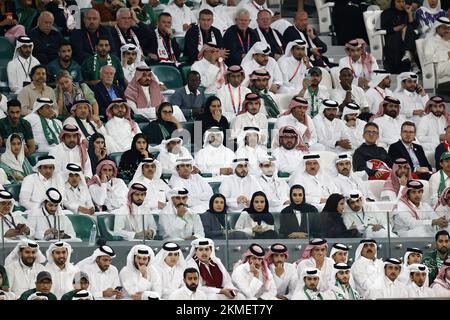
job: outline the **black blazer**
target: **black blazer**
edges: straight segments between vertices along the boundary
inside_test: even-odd
[[[406,148],[401,140],[400,140],[390,145],[388,152],[389,157],[394,161],[399,158],[403,158],[407,160],[411,168],[413,169],[413,163],[409,154]],[[414,152],[418,159],[419,163],[421,167],[427,167],[431,172],[432,168],[429,163],[425,154],[422,146],[418,144],[413,143],[413,148]]]
[[[294,232],[308,232],[308,220],[309,222],[309,236],[316,237],[318,236],[319,228],[319,214],[317,208],[311,205],[307,204],[310,209],[306,211],[310,213],[308,218],[306,212],[301,212],[301,225],[299,226],[297,218],[295,214],[289,206],[283,209],[280,214],[280,228],[279,232],[280,234],[280,238],[288,238],[288,235]]]
[[[70,35],[70,41],[72,45],[73,51],[73,57],[81,66],[82,62],[95,54],[95,47],[98,43],[98,38],[101,36],[105,36],[110,39],[111,53],[117,52],[113,42],[109,28],[101,26],[93,34],[89,33],[87,29],[83,26],[81,29],[77,29],[72,31]],[[118,56],[120,61],[120,55]]]
[[[186,31],[184,48],[179,48],[184,51],[184,55],[189,58],[189,63],[194,63],[192,62],[198,61],[198,57],[199,49],[198,51],[199,35],[199,25],[194,25]],[[204,43],[209,42],[211,37],[210,38],[210,33],[213,32],[218,48],[224,48],[223,38],[220,30],[212,26],[210,30],[208,30],[208,39],[204,39]]]
[[[109,95],[106,88],[102,82],[100,82],[95,85],[91,87],[91,88],[95,95],[95,97],[99,107],[99,114],[104,116],[106,122],[106,110],[108,106],[112,101],[112,100]],[[115,92],[117,96],[117,98],[121,98],[125,99],[124,93],[123,89],[120,86],[114,85],[112,87]]]

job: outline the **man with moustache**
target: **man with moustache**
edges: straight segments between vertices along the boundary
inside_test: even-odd
[[[276,244],[271,245],[265,259],[268,266],[273,275],[274,279],[277,289],[277,298],[283,300],[287,300],[291,298],[296,288],[298,281],[297,272],[296,268],[292,263],[288,263],[288,250],[286,246],[277,242]]]
[[[168,300],[207,300],[207,296],[202,290],[198,290],[199,282],[199,272],[194,268],[186,268],[183,274],[183,279],[185,286],[171,293]]]
[[[439,230],[435,235],[435,248],[430,253],[425,256],[423,260],[423,264],[427,266],[429,270],[429,283],[433,283],[433,282],[437,275],[440,268],[446,259],[448,259],[449,248],[450,244],[449,239],[449,233],[445,230]]]
[[[389,258],[384,261],[384,271],[369,290],[368,298],[373,299],[399,299],[408,297],[407,289],[405,285],[399,280],[399,276],[402,268],[401,261],[395,258]]]
[[[369,83],[369,88],[365,93],[369,108],[369,112],[372,114],[376,113],[379,107],[379,105],[383,100],[385,96],[392,96],[393,94],[390,89],[391,83],[390,73],[384,70],[374,70],[371,81]]]
[[[302,140],[298,132],[294,126],[287,125],[280,128],[276,137],[278,137],[278,141],[275,140],[272,146],[272,154],[277,160],[278,170],[282,172],[286,172],[290,174],[294,174],[298,167],[298,164],[302,161],[304,153],[307,149],[305,145],[301,145]]]
[[[380,103],[377,113],[369,120],[375,123],[379,126],[379,132],[378,145],[388,150],[388,146],[396,142],[400,139],[401,126],[406,119],[401,115],[400,116],[400,111],[402,107],[400,102],[397,98],[390,96],[385,96],[382,103]]]
[[[395,97],[399,99],[402,107],[400,110],[400,115],[402,115],[408,120],[418,123],[424,115],[424,108],[429,99],[429,97],[425,90],[421,85],[417,83],[418,76],[412,72],[404,72],[399,74],[397,78],[397,87],[394,93]]]
[[[219,192],[225,196],[228,208],[228,212],[239,212],[250,205],[250,200],[253,194],[258,191],[263,191],[256,177],[248,174],[248,159],[244,158],[234,158],[232,164],[233,170],[233,174],[224,178],[219,188]]]
[[[50,291],[52,288],[52,277],[50,273],[46,271],[41,271],[36,277],[35,288],[27,290],[21,294],[18,300],[57,300],[57,297]]]
[[[417,138],[421,143],[424,150],[434,152],[436,147],[439,145],[446,129],[450,123],[450,115],[446,109],[445,100],[439,96],[432,96],[425,106],[425,115],[421,119],[417,126]]]
[[[215,256],[215,246],[213,240],[206,238],[201,239],[197,239],[191,242],[191,249],[189,254],[186,259],[186,266],[194,268],[199,271],[200,282],[200,291],[203,291],[207,296],[209,300],[221,300],[234,299],[239,300],[245,298],[240,294],[238,294],[236,289],[233,284],[230,276],[219,258]]]
[[[42,264],[47,260],[40,250],[38,243],[32,240],[22,239],[5,259],[5,267],[8,277],[9,285],[9,289],[19,297],[26,290],[34,288],[37,275],[42,271],[46,271],[46,268]]]

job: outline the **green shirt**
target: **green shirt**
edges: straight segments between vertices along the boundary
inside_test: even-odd
[[[0,119],[0,136],[5,140],[13,133],[21,133],[26,141],[30,140],[34,138],[32,130],[31,125],[28,121],[21,117],[17,126],[13,127],[8,116],[7,118]]]
[[[425,257],[424,258],[422,263],[428,267],[429,271],[429,282],[431,285],[437,276],[439,271],[439,269],[443,263],[448,257],[448,255],[442,260],[437,253],[437,249],[435,249],[431,252]]]
[[[152,27],[152,29],[156,28],[156,23],[157,19],[152,7],[146,3],[142,9],[143,10],[135,10],[136,16],[139,20],[139,21]]]
[[[28,297],[32,295],[32,294],[36,292],[36,288],[32,289],[30,289],[22,293],[18,300],[28,300]],[[48,300],[57,300],[57,297],[52,293],[48,293],[47,298],[48,296]]]
[[[61,300],[72,300],[76,293],[76,290],[71,290],[73,291],[70,291],[64,294],[61,298]]]
[[[101,67],[107,65],[108,59],[104,60],[97,58],[96,65],[94,67],[95,56],[91,56],[83,62],[81,68],[82,76],[85,81],[100,80],[100,71]],[[116,82],[122,83],[124,80],[124,76],[122,66],[120,60],[114,55],[110,54],[111,62],[112,66],[116,69],[114,80]]]
[[[78,83],[83,81],[81,69],[81,67],[76,61],[72,60],[71,63],[67,69],[62,67],[59,62],[59,58],[54,60],[47,64],[48,78],[48,83],[52,83],[56,81],[56,77],[57,73],[61,70],[65,70],[68,71],[71,75],[73,79],[73,81]]]

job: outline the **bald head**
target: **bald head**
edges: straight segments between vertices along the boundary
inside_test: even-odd
[[[85,12],[83,20],[86,29],[91,32],[95,32],[98,28],[100,24],[100,16],[99,12],[95,9],[90,9]]]
[[[303,11],[297,11],[294,19],[294,23],[296,27],[302,30],[305,30],[308,23],[308,16],[307,12]]]
[[[39,30],[46,34],[49,34],[52,29],[53,24],[54,22],[54,18],[53,14],[47,11],[43,11],[40,15],[38,19],[37,24]]]

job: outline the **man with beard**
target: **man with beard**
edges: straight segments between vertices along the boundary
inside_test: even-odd
[[[157,268],[152,265],[155,257],[152,248],[146,245],[138,244],[131,248],[127,256],[126,266],[121,269],[119,276],[124,288],[128,295],[130,295],[133,300],[144,300],[147,295],[156,296],[160,298],[163,290],[162,286],[162,282]]]
[[[244,8],[238,8],[234,16],[234,20],[235,24],[229,27],[224,34],[223,37],[225,48],[229,51],[229,55],[225,62],[227,66],[237,65],[241,65],[242,60],[248,53],[250,49],[258,40],[258,34],[253,29],[249,28],[250,20],[250,14],[248,10]]]
[[[131,182],[129,184],[130,186],[136,183],[144,185],[147,189],[144,204],[151,212],[157,213],[166,206],[166,194],[170,189],[170,188],[165,181],[161,179],[162,171],[161,164],[158,160],[151,158],[144,158],[141,162],[136,170]]]
[[[320,144],[328,151],[337,152],[341,152],[352,149],[351,142],[347,134],[345,125],[342,120],[337,118],[338,109],[339,105],[337,101],[326,99],[321,103],[318,115],[312,119],[316,129],[318,142]]]
[[[105,126],[107,130],[108,134],[116,143],[117,150],[111,149],[108,151],[112,152],[123,152],[131,148],[132,141],[134,137],[137,133],[141,133],[140,129],[136,122],[131,118],[131,109],[126,100],[122,99],[114,99],[111,103],[106,110],[106,114],[108,118],[108,120]]]
[[[298,167],[298,164],[302,161],[304,153],[307,149],[300,136],[297,130],[292,126],[282,126],[279,130],[272,146],[272,154],[278,161],[278,167],[279,171],[289,173],[290,175],[294,174]]]
[[[259,96],[261,100],[261,113],[269,118],[276,118],[280,115],[280,110],[275,100],[275,96],[273,92],[269,90],[269,81],[271,77],[269,72],[265,69],[256,69],[251,73],[249,77],[250,81],[249,87],[251,91]]]
[[[179,35],[184,36],[187,30],[189,30],[197,21],[196,17],[189,7],[185,5],[186,0],[173,0],[164,10],[164,12],[168,12],[173,16],[177,18],[173,20],[172,28],[178,36]]]
[[[197,212],[192,212],[187,206],[189,191],[183,188],[174,188],[168,192],[167,197],[170,198],[168,203],[160,213],[159,220],[160,232],[164,240],[192,240],[202,238],[204,237],[203,225]]]
[[[158,155],[157,159],[161,164],[163,173],[170,173],[172,174],[176,172],[175,167],[176,160],[179,158],[192,158],[191,153],[183,145],[183,141],[181,137],[175,137],[167,140],[163,140],[159,147],[160,151]]]
[[[58,239],[73,239],[76,241],[80,241],[77,237],[71,222],[61,208],[62,196],[58,190],[54,188],[49,188],[46,192],[46,197],[39,208],[34,208],[30,213],[30,225],[35,231],[34,238],[37,240],[44,240],[48,241]]]
[[[402,107],[399,114],[403,116],[407,119],[416,123],[418,123],[424,115],[424,108],[429,99],[429,97],[425,90],[421,85],[417,83],[418,76],[412,72],[404,72],[399,74],[397,78],[397,87],[394,92],[394,96],[399,99]]]
[[[9,284],[9,289],[19,297],[25,291],[34,287],[37,274],[42,271],[46,271],[46,268],[42,264],[47,260],[40,250],[38,243],[32,240],[22,239],[5,259],[5,268],[7,273]]]
[[[353,155],[353,159],[354,171],[362,171],[364,170],[371,179],[386,179],[390,174],[386,171],[392,166],[392,162],[385,149],[377,145],[378,138],[380,130],[377,124],[373,122],[368,122],[364,127],[364,131],[363,135],[364,139],[364,143],[356,149]],[[372,163],[376,160],[376,165]],[[367,166],[371,164],[371,167]]]
[[[425,106],[425,115],[421,119],[417,127],[417,138],[421,143],[426,152],[427,151],[434,152],[436,147],[440,144],[443,135],[447,128],[450,123],[450,116],[446,109],[445,101],[442,97],[438,96],[432,96]]]
[[[27,290],[21,294],[18,300],[57,300],[57,298],[51,291],[53,283],[52,282],[52,277],[50,273],[46,271],[40,271],[36,277],[35,288]]]
[[[360,106],[353,102],[349,102],[344,106],[342,114],[342,118],[345,125],[345,128],[353,149],[352,151],[359,146],[364,142],[363,135],[364,127],[367,122],[358,118],[360,114]]]
[[[345,191],[346,197],[346,207],[344,208],[343,221],[348,230],[355,225],[359,232],[365,237],[378,238],[397,237],[392,231],[388,232],[388,226],[386,213],[381,213],[375,203],[367,203],[364,199],[360,191],[356,190]]]
[[[89,288],[95,298],[110,298],[115,297],[115,299],[121,299],[125,296],[121,286],[117,268],[111,264],[112,259],[116,257],[115,252],[112,248],[106,245],[102,245],[95,250],[92,255],[79,262],[76,266],[82,271],[89,275]]]
[[[405,121],[401,127],[401,139],[394,143],[389,146],[388,154],[391,159],[403,158],[407,160],[412,171],[421,179],[425,180],[429,180],[432,173],[432,168],[428,161],[423,148],[420,144],[412,142],[416,140],[416,126],[414,122],[409,121]]]
[[[306,54],[306,50],[307,46],[305,41],[299,39],[289,42],[286,47],[286,52],[279,59],[277,63],[283,75],[284,83],[280,89],[280,93],[298,93],[302,88],[302,83],[306,76],[309,70],[312,66]]]
[[[350,280],[351,278],[351,270],[350,272],[351,267],[345,262],[334,263],[334,272],[335,276],[332,278],[335,279],[334,287],[331,288],[335,295],[337,300],[359,300],[360,297],[357,291],[353,288]]]
[[[70,162],[78,165],[82,168],[84,176],[88,178],[93,177],[90,159],[87,153],[86,145],[82,142],[79,128],[75,125],[67,124],[64,125],[60,134],[60,139],[61,143],[55,146],[50,151],[48,154],[55,157],[55,168],[56,172],[63,173]]]
[[[128,191],[127,200],[127,206],[123,206],[118,209],[114,210],[115,217],[114,228],[114,232],[117,236],[121,236],[126,240],[141,239],[152,240],[156,234],[157,227],[153,215],[145,200],[147,193],[147,189],[142,183],[133,183]]]
[[[283,300],[287,300],[291,298],[296,288],[298,281],[297,272],[296,268],[292,263],[288,263],[288,250],[286,246],[280,243],[276,243],[271,245],[265,259],[269,269],[272,272],[277,289],[277,298]]]
[[[47,76],[47,68],[43,65],[36,65],[30,70],[31,83],[23,87],[19,94],[16,98],[21,102],[22,108],[22,115],[26,116],[34,111],[34,104],[39,98],[43,98],[53,100],[51,101],[56,101],[54,90],[46,84]]]
[[[200,290],[206,294],[209,300],[222,300],[233,299],[240,300],[244,298],[241,294],[238,294],[236,288],[233,286],[231,278],[222,262],[215,254],[215,246],[213,240],[206,238],[202,239],[197,239],[191,242],[191,249],[189,254],[186,259],[186,266],[194,268],[199,271],[200,281],[199,280]]]
[[[441,169],[432,175],[429,181],[430,193],[430,202],[432,205],[436,205],[445,188],[450,186],[450,152],[446,151],[441,154],[440,160],[439,162]]]
[[[101,68],[107,65],[114,67],[115,71],[114,76],[114,84],[119,85],[122,87],[125,87],[124,76],[122,67],[121,62],[118,57],[117,57],[111,53],[111,46],[110,39],[106,36],[100,36],[97,44],[95,47],[96,51],[94,55],[89,57],[83,61],[81,66],[82,76],[84,81],[91,86],[97,85],[101,80]]]
[[[378,109],[380,104],[383,100],[385,96],[392,96],[393,94],[391,90],[389,89],[391,85],[391,74],[384,70],[375,70],[371,80],[369,83],[369,88],[365,93],[369,108],[369,112],[372,114],[376,113]]]
[[[50,272],[52,279],[52,291],[56,296],[59,300],[66,293],[72,290],[73,286],[72,281],[75,275],[79,270],[70,261],[73,250],[70,244],[62,241],[58,241],[51,244],[48,249],[46,253],[48,261],[46,265],[47,270]]]
[[[314,66],[327,67],[331,67],[335,65],[329,62],[328,58],[323,55],[327,50],[327,46],[324,42],[320,40],[317,34],[313,29],[312,25],[308,24],[308,13],[304,11],[297,11],[294,18],[293,25],[287,28],[284,33],[283,36],[286,42],[290,42],[298,39],[302,39],[304,41],[308,44],[307,54],[311,59],[311,61]]]
[[[175,163],[174,166],[176,172],[172,175],[168,185],[172,188],[184,188],[188,190],[190,194],[187,204],[190,209],[195,213],[199,213],[207,211],[209,207],[209,201],[214,192],[211,187],[203,177],[199,175],[197,170],[194,170],[194,162],[192,158],[178,158]]]
[[[332,90],[330,95],[332,100],[338,101],[339,105],[339,109],[341,112],[347,104],[352,102],[360,106],[361,110],[361,117],[369,112],[369,106],[366,99],[365,92],[362,88],[353,84],[354,77],[351,69],[347,67],[343,67],[339,73],[339,83],[334,90]]]
[[[335,165],[337,172],[337,176],[333,180],[334,183],[339,191],[340,194],[347,194],[349,190],[359,190],[364,198],[370,201],[375,201],[375,197],[373,195],[368,189],[366,185],[362,180],[357,174],[353,173],[352,166],[352,160],[351,155],[344,153],[338,155],[335,161]]]
[[[425,256],[423,260],[423,264],[428,267],[429,271],[429,283],[433,283],[433,282],[436,277],[438,273],[439,269],[442,265],[448,258],[449,246],[450,246],[449,239],[449,233],[445,230],[439,230],[435,235],[435,248],[430,253]]]
[[[355,252],[355,258],[351,270],[351,274],[353,277],[355,284],[355,288],[363,299],[368,297],[369,290],[376,279],[383,275],[383,269],[384,265],[382,260],[377,258],[377,242],[373,239],[362,239]]]
[[[187,31],[185,37],[184,55],[188,57],[190,64],[198,60],[198,55],[204,43],[212,43],[216,44],[218,48],[224,48],[222,34],[221,30],[217,28],[216,21],[225,18],[212,14],[214,9],[200,8],[198,25],[192,25]],[[221,50],[223,59],[227,54],[225,50]],[[216,0],[208,0],[212,2]]]
[[[400,197],[392,212],[393,230],[401,237],[431,237],[437,229],[446,228],[449,223],[445,216],[438,217],[430,205],[422,200],[424,190],[424,185],[418,180],[410,180],[403,189]]]
[[[253,242],[242,256],[240,260],[235,265],[232,274],[232,278],[233,282],[242,293],[246,299],[257,300],[255,299],[268,300],[276,300],[277,288],[272,274],[267,264],[267,260],[264,260],[265,255],[265,251],[263,247]]]
[[[271,92],[276,93],[279,89],[283,82],[283,75],[278,64],[277,63],[274,58],[270,57],[271,50],[269,45],[263,42],[257,41],[252,47],[247,54],[243,59],[241,64],[246,76],[246,79],[243,84],[246,85],[249,81],[250,76],[255,70],[259,70],[264,69],[269,73],[270,77],[269,82],[267,87]]]
[[[207,296],[202,290],[197,290],[199,283],[199,272],[194,268],[185,268],[183,275],[183,279],[185,286],[171,293],[168,299],[171,300],[207,300]]]
[[[217,127],[212,127],[206,131],[205,130],[203,148],[196,153],[195,158],[196,165],[202,173],[210,173],[214,176],[223,175],[231,175],[233,171],[231,164],[234,158],[234,154],[233,151],[223,145],[223,138],[224,140],[223,132]]]
[[[280,212],[284,207],[290,203],[289,194],[289,187],[286,181],[278,177],[277,163],[277,159],[269,155],[265,155],[258,158],[258,161],[260,172],[258,176],[258,181],[262,188],[262,190],[266,195],[269,201],[269,212]]]
[[[372,299],[396,299],[407,298],[408,294],[406,286],[399,280],[399,276],[401,272],[402,268],[401,261],[395,258],[389,258],[384,261],[384,270],[378,279],[374,282],[372,286],[369,290],[367,298]]]
[[[248,174],[248,159],[244,158],[234,158],[232,164],[233,170],[233,174],[224,178],[219,188],[219,192],[225,196],[228,208],[228,212],[239,212],[250,206],[250,200],[253,194],[258,191],[263,191],[256,177]]]
[[[407,285],[408,297],[411,298],[431,298],[435,297],[435,293],[431,288],[426,285],[426,280],[428,276],[429,270],[425,265],[421,264],[413,264],[409,266],[410,278]]]
[[[322,70],[318,67],[313,67],[308,70],[308,73],[303,80],[301,89],[298,94],[299,96],[303,97],[307,100],[310,107],[308,109],[308,113],[313,119],[318,113],[323,100],[329,99],[330,95],[329,90],[330,89],[320,84],[322,77]]]
[[[242,67],[238,65],[233,65],[228,67],[227,71],[225,74],[225,83],[217,92],[217,96],[220,100],[222,106],[223,114],[227,119],[230,123],[238,114],[240,114],[243,107],[244,97],[251,92],[250,89],[241,84],[246,76]]]
[[[77,29],[73,30],[70,34],[70,43],[74,44],[73,49],[74,58],[77,62],[81,64],[85,60],[91,56],[95,54],[95,47],[99,40],[100,36],[105,36],[109,38],[111,37],[110,32],[108,28],[100,25],[100,16],[99,12],[95,9],[88,9],[83,16],[83,23],[81,29]],[[115,51],[114,49],[111,51]]]
[[[335,300],[336,298],[332,290],[328,290],[320,291],[319,288],[320,280],[326,281],[321,274],[320,270],[316,268],[306,268],[302,270],[297,287],[291,299],[294,300]]]
[[[407,161],[403,158],[399,158],[394,161],[389,176],[384,185],[380,195],[380,199],[384,201],[396,201],[400,197],[402,189],[405,187],[408,181],[413,179],[411,169]]]
[[[72,59],[72,44],[64,40],[60,45],[58,51],[58,58],[50,62],[47,66],[49,83],[54,83],[56,79],[56,76],[60,70],[67,70],[72,76],[74,81],[78,83],[82,81],[81,66],[77,62]]]
[[[13,58],[8,62],[7,67],[8,81],[8,85],[10,89],[13,93],[18,94],[22,89],[25,86],[31,82],[29,71],[35,66],[39,65],[40,63],[32,54],[34,45],[31,39],[25,36],[17,37],[16,45]]]

